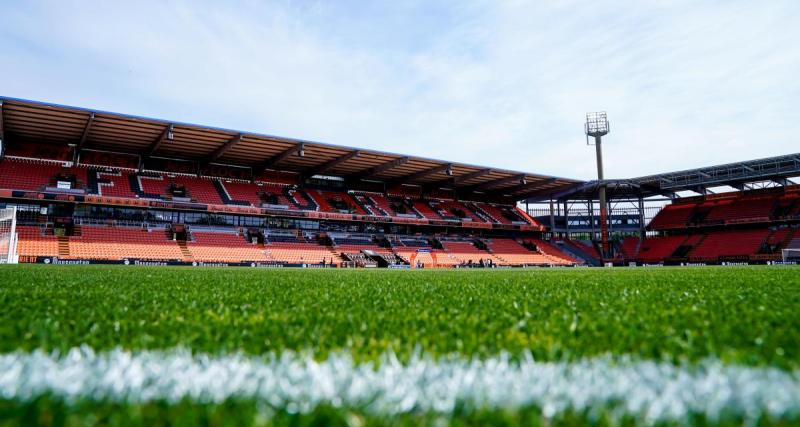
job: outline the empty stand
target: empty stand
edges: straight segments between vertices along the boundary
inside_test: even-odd
[[[118,170],[102,170],[96,169],[89,171],[88,176],[90,191],[95,194],[112,197],[133,198],[139,197],[131,188],[130,181],[130,172]]]
[[[51,185],[51,181],[63,168],[62,164],[58,163],[29,160],[22,160],[7,158],[0,160],[0,188],[31,191],[41,191],[46,187]]]
[[[432,220],[439,220],[443,219],[440,215],[435,212],[429,205],[427,201],[415,200],[412,204],[413,209],[424,218]]]
[[[184,260],[184,256],[176,242],[168,239],[164,229],[154,229],[150,230],[137,228],[84,226],[81,230],[81,236],[73,236],[69,238],[69,244],[70,256],[74,258],[118,260],[132,258],[154,260]]]
[[[552,263],[551,259],[543,254],[531,250],[523,246],[514,240],[510,239],[493,239],[487,242],[487,245],[495,256],[499,257],[503,265],[543,265]]]
[[[694,204],[689,204],[685,205],[668,205],[658,212],[649,225],[650,229],[662,230],[680,228],[685,227],[696,207]]]
[[[439,209],[437,211],[441,217],[452,219],[465,220],[475,222],[486,222],[484,219],[475,214],[472,210],[463,204],[455,201],[441,201],[432,205]]]
[[[647,238],[642,241],[639,253],[639,259],[645,262],[661,262],[666,258],[671,257],[672,255],[682,243],[686,240],[686,236],[668,236],[664,237],[659,237]]]
[[[234,233],[224,232],[205,232],[191,231],[192,240],[186,242],[186,246],[194,260],[209,262],[264,262],[269,261],[264,248],[246,241],[244,237]]]
[[[171,181],[174,185],[184,188],[189,198],[199,203],[220,205],[224,204],[223,200],[211,178],[202,178],[179,175],[174,177]]]
[[[17,251],[18,255],[34,257],[40,256],[47,257],[54,257],[59,255],[59,248],[57,236],[52,235],[45,235],[38,226],[17,225],[18,244]]]
[[[757,254],[762,244],[769,234],[769,230],[739,230],[735,231],[727,231],[711,233],[690,252],[690,258],[695,258],[705,260],[715,260],[720,257],[746,257]]]
[[[340,257],[327,248],[323,246],[313,243],[292,243],[276,242],[265,245],[269,259],[274,261],[295,264],[321,264],[324,260],[328,265],[332,259],[334,263],[338,265],[342,261]]]

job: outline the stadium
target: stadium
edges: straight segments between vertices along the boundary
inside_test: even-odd
[[[765,423],[796,421],[800,410],[800,380],[792,376],[797,363],[796,262],[800,246],[800,188],[790,180],[800,174],[800,154],[630,179],[584,181],[173,122],[9,98],[2,99],[0,177],[4,262],[31,265],[19,270],[4,269],[6,355],[0,356],[0,391],[11,419],[51,417],[93,417],[123,424],[206,423],[222,417],[234,424],[255,424],[261,416],[271,424],[316,423],[384,423],[573,424]],[[606,115],[590,115],[586,137],[607,134]],[[654,309],[665,298],[676,313]],[[729,313],[718,312],[714,301],[727,301]],[[768,270],[741,270],[751,264],[768,264]],[[421,270],[422,276],[381,270]],[[758,294],[757,300],[741,296],[741,289]],[[223,384],[207,376],[222,371]],[[636,299],[628,301],[628,287],[635,288]],[[735,191],[711,193],[724,185]]]
[[[64,2],[42,0],[4,5],[0,18],[0,361],[0,426],[310,426],[777,427],[800,425],[800,160],[798,125],[800,5],[796,0],[628,2],[616,1],[275,1]]]
[[[800,153],[777,157],[629,179],[585,181],[326,144],[13,99],[2,99],[0,202],[17,213],[6,221],[6,259],[27,263],[53,263],[304,267],[463,268],[604,265],[759,263],[794,262],[800,253],[800,188],[790,180],[800,174]],[[739,191],[715,193],[711,189],[725,186]]]

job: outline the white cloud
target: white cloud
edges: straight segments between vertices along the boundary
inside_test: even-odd
[[[594,178],[593,150],[583,144],[582,123],[585,111],[608,110],[613,129],[605,144],[607,176],[625,177],[799,151],[794,136],[800,130],[793,102],[800,94],[796,75],[800,67],[800,51],[795,47],[800,6],[797,2],[696,1],[622,2],[609,0],[593,2],[462,2],[338,3],[247,2],[236,7],[214,2],[135,3],[43,2],[7,6],[0,18],[0,54],[3,58],[0,94],[412,154],[562,176]]]

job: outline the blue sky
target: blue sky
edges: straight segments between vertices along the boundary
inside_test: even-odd
[[[31,1],[5,3],[0,18],[0,95],[10,96],[472,163],[577,178],[594,178],[593,148],[585,146],[582,127],[585,112],[605,109],[613,129],[605,143],[606,177],[628,177],[711,164],[799,152],[800,114],[796,100],[800,98],[800,2],[795,0],[743,1],[447,1],[353,1],[333,2],[147,2]]]

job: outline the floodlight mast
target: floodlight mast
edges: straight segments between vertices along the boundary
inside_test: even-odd
[[[602,151],[602,136],[609,134],[609,125],[606,112],[601,112],[587,113],[586,117],[585,130],[587,141],[587,145],[591,145],[588,137],[593,137],[596,150],[596,158],[598,179],[601,183],[598,188],[600,209],[601,254],[601,258],[606,259],[609,255],[608,223],[607,212],[606,189],[602,182],[604,178]]]

